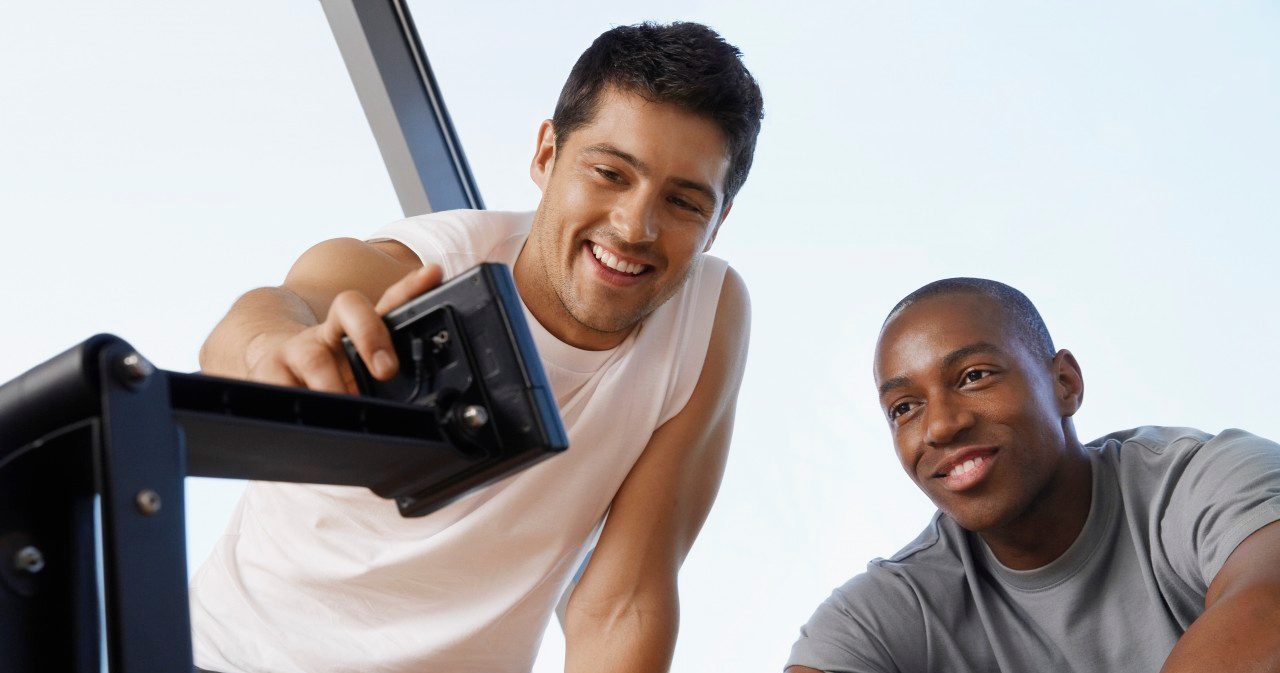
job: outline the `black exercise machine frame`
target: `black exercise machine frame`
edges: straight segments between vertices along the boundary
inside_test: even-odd
[[[383,497],[397,497],[414,489],[404,478],[430,461],[466,459],[441,437],[433,411],[374,400],[280,389],[243,382],[157,370],[120,338],[99,334],[0,388],[0,586],[0,663],[7,673],[51,671],[101,672],[104,641],[109,671],[127,673],[192,671],[191,634],[187,600],[184,477],[201,476],[366,486]],[[485,208],[405,0],[320,0],[406,215],[456,208]],[[96,533],[101,535],[102,579],[99,584]],[[428,507],[431,503],[409,497],[400,506]],[[266,458],[272,456],[290,455],[288,465]],[[149,587],[150,595],[126,587]],[[434,495],[453,497],[446,487]]]
[[[114,673],[190,673],[192,660],[185,548],[184,477],[196,476],[362,486],[397,502],[407,516],[458,496],[475,483],[429,483],[442,465],[479,460],[446,441],[433,410],[374,399],[321,393],[155,369],[124,340],[99,334],[0,387],[0,582],[0,659],[9,673],[55,670],[100,673],[98,608],[104,608],[109,669]],[[99,605],[93,498],[100,494],[103,606]]]

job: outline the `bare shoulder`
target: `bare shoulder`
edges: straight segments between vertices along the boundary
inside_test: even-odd
[[[745,282],[735,269],[728,267],[725,272],[718,303],[708,356],[708,365],[718,357],[728,364],[740,366],[745,359],[749,339],[751,316],[750,298]]]
[[[749,321],[750,307],[750,299],[748,290],[745,282],[741,276],[732,266],[728,266],[725,271],[719,302],[722,307],[727,306],[730,311]],[[718,314],[724,310],[719,308]]]
[[[416,253],[403,243],[395,240],[385,239],[368,244],[374,248],[410,268],[415,268],[422,265],[422,262]]]
[[[314,245],[301,255],[291,268],[282,285],[302,298],[322,316],[335,295],[347,290],[356,290],[367,296],[371,301],[376,301],[386,289],[408,273],[421,266],[421,262],[414,253],[401,243],[390,241],[367,242],[352,238],[335,238]]]
[[[732,267],[726,269],[717,305],[711,334],[701,372],[690,399],[675,419],[689,419],[694,426],[703,427],[709,419],[731,411],[744,374],[750,335],[750,301],[745,282]]]
[[[330,273],[337,271],[364,269],[371,264],[377,267],[393,267],[407,271],[422,264],[417,255],[402,243],[390,240],[382,240],[370,243],[353,238],[334,238],[314,245],[302,254],[291,269],[290,275],[310,273],[321,270]]]

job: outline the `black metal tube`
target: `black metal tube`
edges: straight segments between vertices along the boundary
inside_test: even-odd
[[[56,429],[100,413],[100,388],[98,378],[98,355],[106,346],[125,343],[121,338],[107,334],[99,334],[34,367],[25,373],[0,386],[0,463],[9,454]]]

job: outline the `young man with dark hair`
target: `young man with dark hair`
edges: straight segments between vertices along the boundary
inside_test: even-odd
[[[912,293],[891,311],[878,340],[873,372],[900,461],[909,476],[940,509],[918,539],[888,559],[877,559],[823,603],[804,627],[789,660],[787,672],[891,673],[1024,671],[1280,671],[1280,446],[1237,429],[1211,435],[1192,429],[1147,427],[1118,432],[1082,446],[1071,420],[1083,401],[1082,369],[1068,350],[1055,350],[1040,314],[1021,292],[995,281],[962,278],[938,281]]]
[[[375,375],[386,379],[398,368],[381,314],[482,260],[509,263],[570,438],[571,450],[418,519],[399,518],[394,506],[359,488],[250,483],[221,542],[192,582],[192,607],[197,665],[224,673],[358,671],[528,671],[545,626],[589,551],[595,551],[568,599],[563,619],[569,671],[659,671],[668,668],[678,628],[677,572],[709,510],[723,473],[747,346],[749,307],[744,283],[722,260],[706,255],[749,169],[762,114],[760,91],[734,49],[704,25],[680,23],[618,27],[598,37],[575,66],[552,118],[541,125],[530,172],[543,195],[535,213],[455,211],[409,218],[381,229],[369,243],[343,239],[320,243],[297,260],[281,287],[257,289],[241,297],[205,343],[201,361],[204,372],[336,392],[355,392],[339,340],[348,334]]]

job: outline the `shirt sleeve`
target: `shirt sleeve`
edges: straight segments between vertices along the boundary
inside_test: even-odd
[[[867,573],[855,577],[837,589],[817,609],[809,620],[800,630],[800,637],[793,647],[786,666],[800,665],[831,673],[900,673],[891,648],[918,652],[923,651],[923,629],[920,623],[922,618],[914,593],[891,573],[872,565]]]
[[[1262,527],[1280,519],[1280,445],[1240,430],[1228,430],[1203,442],[1191,452],[1180,473],[1171,474],[1170,479],[1175,480],[1160,520],[1161,539],[1174,572],[1203,594],[1229,556],[1243,540]]]

